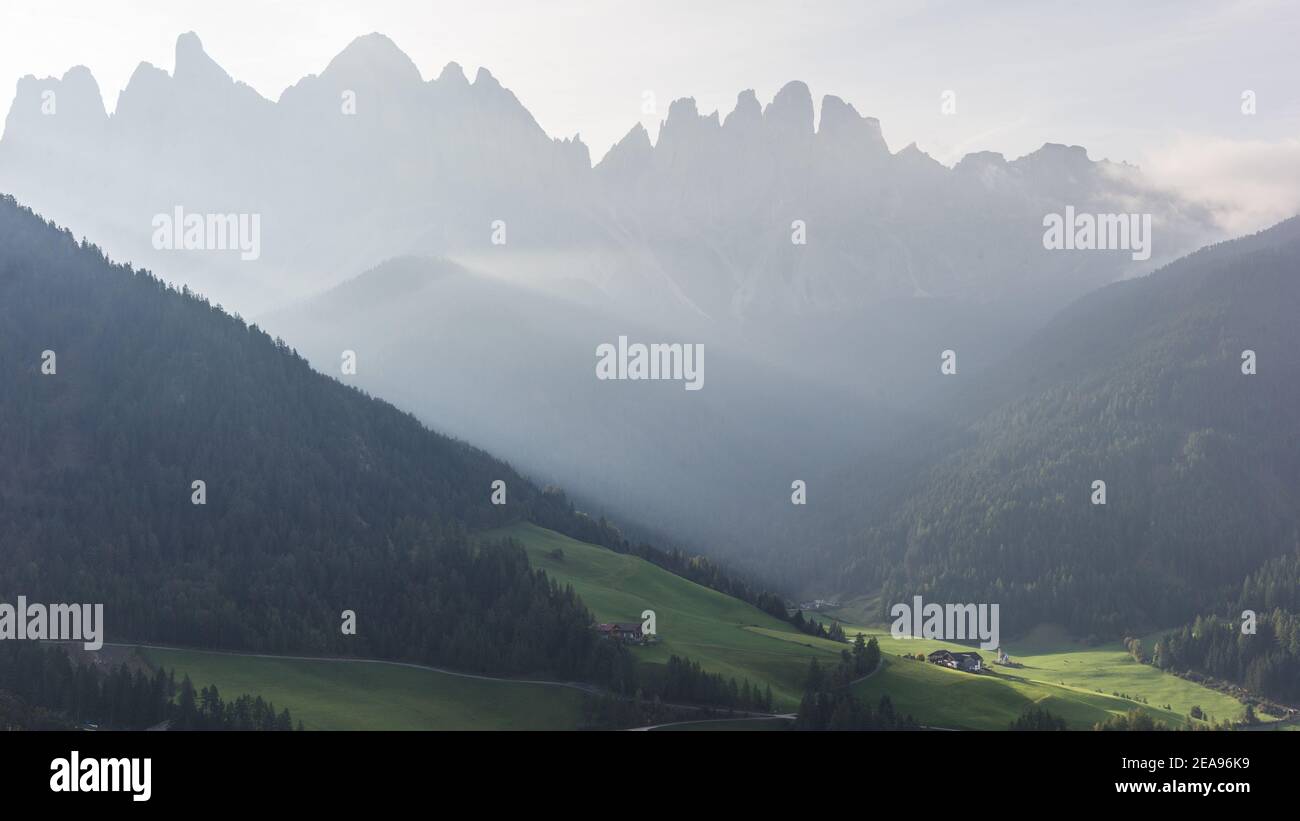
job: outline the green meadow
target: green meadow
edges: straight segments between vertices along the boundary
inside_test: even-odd
[[[874,674],[854,684],[855,694],[874,704],[886,692],[897,708],[927,727],[1003,730],[1029,707],[1042,707],[1065,719],[1072,729],[1083,729],[1139,706],[1170,726],[1183,726],[1193,705],[1199,705],[1211,719],[1241,719],[1244,707],[1233,698],[1133,661],[1118,642],[1089,647],[1045,627],[1006,648],[1019,667],[993,666],[993,674],[973,675],[902,657],[939,649],[970,649],[939,641],[893,639],[886,626],[872,626],[870,602],[812,614],[826,622],[837,618],[850,636],[860,632],[879,638],[885,662]],[[405,666],[359,661],[298,660],[189,651],[140,649],[147,662],[188,674],[197,685],[215,683],[224,697],[251,692],[289,709],[309,729],[572,729],[580,725],[583,694],[573,688],[535,683],[482,679]],[[632,650],[650,673],[674,654],[699,662],[706,670],[772,690],[777,712],[796,711],[810,658],[831,666],[847,645],[814,638],[748,604],[672,574],[644,560],[587,544],[528,523],[482,534],[484,539],[513,538],[525,547],[531,563],[563,585],[571,585],[598,621],[640,622],[643,610],[654,610],[661,642]],[[671,725],[661,730],[787,730],[790,721],[721,719]],[[996,653],[981,653],[991,663]]]
[[[471,678],[412,667],[364,661],[309,661],[195,651],[150,648],[137,650],[147,664],[175,670],[178,678],[187,673],[197,687],[215,684],[224,700],[245,693],[263,696],[278,708],[289,707],[295,722],[301,721],[305,729],[350,730],[447,730],[568,729],[579,726],[583,694],[575,689],[561,686]]]
[[[654,610],[661,643],[636,649],[637,658],[648,663],[664,663],[674,654],[699,662],[708,671],[772,688],[776,711],[796,710],[802,694],[803,683],[811,657],[832,664],[846,645],[811,637],[748,604],[675,575],[645,560],[584,543],[527,523],[487,533],[488,538],[510,537],[524,545],[531,563],[563,585],[571,585],[599,622],[640,622],[643,610]]]
[[[892,639],[887,627],[867,626],[863,606],[815,614],[825,622],[838,615],[850,637],[858,632],[878,637],[887,663],[876,674],[854,685],[857,694],[874,702],[886,692],[897,707],[925,725],[944,728],[1003,730],[1029,707],[1043,707],[1064,718],[1072,729],[1087,729],[1108,718],[1139,707],[1174,728],[1187,724],[1192,706],[1199,705],[1211,719],[1240,719],[1245,706],[1231,697],[1134,661],[1118,642],[1089,647],[1051,630],[1040,630],[1007,650],[1021,667],[993,667],[994,674],[973,675],[901,658],[903,654],[928,653],[939,648],[970,649],[939,641]],[[643,609],[655,609],[661,644],[636,649],[639,658],[648,662],[665,661],[670,654],[686,655],[714,673],[771,684],[780,711],[797,709],[804,674],[811,657],[832,664],[845,645],[813,638],[744,603],[685,580],[640,559],[579,542],[527,523],[488,534],[512,537],[525,546],[531,562],[563,584],[571,584],[599,621],[639,621]],[[995,653],[983,653],[990,663]]]
[[[1245,706],[1233,697],[1164,672],[1148,664],[1139,664],[1118,641],[1092,646],[1071,639],[1059,630],[1044,626],[1019,641],[1003,643],[1016,667],[992,666],[997,676],[975,676],[917,662],[931,672],[925,674],[909,671],[905,677],[897,664],[890,666],[890,673],[862,688],[865,693],[889,688],[895,678],[907,679],[903,689],[921,687],[922,692],[946,692],[951,699],[962,681],[978,680],[1005,686],[1002,692],[988,691],[988,699],[979,698],[980,709],[970,708],[967,719],[947,726],[1002,729],[1031,702],[1065,718],[1072,727],[1089,727],[1111,714],[1139,707],[1174,728],[1188,723],[1192,706],[1200,706],[1210,720],[1241,720]],[[937,649],[968,650],[972,648],[931,639],[893,639],[888,626],[868,626],[843,620],[839,621],[850,636],[860,632],[878,637],[883,651],[894,656],[927,654]],[[815,614],[827,623],[841,614],[862,620],[862,609],[844,608]],[[937,705],[927,713],[951,718],[951,710]],[[969,688],[960,691],[963,699],[977,698],[984,692]],[[996,658],[996,651],[980,651],[987,665]],[[1156,636],[1144,638],[1144,646],[1151,647]],[[911,665],[910,661],[899,659],[900,664]]]
[[[886,692],[899,712],[910,714],[923,725],[952,729],[1004,730],[1029,707],[1044,708],[1065,720],[1071,729],[1089,729],[1096,723],[1142,705],[1158,720],[1177,726],[1183,724],[1183,718],[1171,712],[1107,695],[1025,679],[999,671],[996,675],[965,673],[887,653],[879,673],[854,685],[854,693],[874,704]]]

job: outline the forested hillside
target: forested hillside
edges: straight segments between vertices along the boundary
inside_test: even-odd
[[[938,462],[912,479],[904,500],[865,531],[838,567],[848,564],[847,586],[859,591],[883,588],[882,608],[920,593],[931,601],[1000,603],[1003,635],[1046,621],[1062,623],[1076,634],[1116,637],[1190,621],[1198,614],[1295,606],[1279,591],[1296,589],[1295,558],[1300,541],[1300,360],[1296,356],[1300,310],[1300,219],[1293,219],[1259,235],[1205,249],[1147,278],[1111,285],[1071,306],[992,375],[958,392],[955,432],[936,433]],[[1243,351],[1254,351],[1258,373],[1243,374]],[[1096,479],[1106,482],[1105,505],[1092,503]]]
[[[561,493],[540,491],[488,454],[429,431],[411,416],[312,370],[285,344],[185,291],[177,292],[152,275],[111,261],[7,198],[0,200],[0,477],[0,596],[26,595],[30,601],[103,603],[107,640],[412,659],[499,674],[534,672],[609,680],[622,655],[593,640],[585,607],[530,568],[523,550],[505,545],[474,546],[469,531],[532,518],[554,527],[579,523]],[[507,484],[507,505],[490,504],[495,479]],[[356,636],[341,631],[343,610],[356,611]],[[194,504],[194,481],[206,483],[206,504]]]

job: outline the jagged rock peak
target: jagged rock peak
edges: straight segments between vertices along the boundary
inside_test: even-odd
[[[683,120],[694,120],[699,118],[696,100],[692,97],[678,98],[671,102],[665,125],[671,125]]]
[[[356,38],[330,62],[324,73],[350,75],[362,73],[379,76],[385,80],[406,83],[418,82],[422,80],[418,67],[391,39],[382,33],[375,32]]]
[[[229,74],[206,53],[197,34],[191,31],[180,35],[177,39],[175,50],[175,62],[173,77],[180,82],[207,81],[234,82]]]
[[[956,164],[955,169],[959,170],[983,167],[999,167],[1004,166],[1008,163],[1002,153],[990,151],[980,151],[967,154]]]
[[[500,83],[491,73],[486,67],[480,66],[478,70],[473,84],[476,89],[501,89],[502,87]]]
[[[458,86],[469,86],[468,80],[461,65],[455,61],[451,61],[446,64],[440,73],[435,82],[442,84]]]
[[[580,133],[576,133],[572,138],[553,138],[553,142],[559,150],[561,155],[571,162],[583,168],[590,169],[591,165],[590,152],[588,146],[582,141]]]
[[[733,110],[724,120],[724,127],[733,128],[761,123],[762,119],[762,108],[753,89],[745,89],[738,94],[736,104]]]
[[[639,121],[629,131],[613,148],[623,151],[632,151],[639,152],[648,151],[652,146],[648,131]]]
[[[1076,165],[1087,164],[1091,162],[1088,157],[1086,148],[1076,145],[1068,145],[1048,142],[1040,148],[1014,161],[1018,164],[1045,164]]]
[[[653,154],[653,148],[649,134],[643,125],[638,122],[628,131],[626,135],[611,147],[597,165],[598,170],[605,173],[629,171],[635,173],[647,167]]]
[[[769,124],[793,129],[810,134],[813,132],[814,111],[813,100],[808,86],[803,81],[791,81],[781,88],[764,111],[764,119]]]

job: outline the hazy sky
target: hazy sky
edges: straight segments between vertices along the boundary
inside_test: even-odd
[[[272,99],[306,73],[317,73],[356,36],[378,30],[392,37],[429,78],[454,59],[471,75],[482,64],[515,93],[554,137],[581,133],[596,160],[639,119],[654,133],[672,98],[694,96],[702,112],[731,111],[738,91],[752,87],[764,103],[791,78],[807,81],[816,97],[833,92],[880,121],[894,151],[913,141],[946,164],[973,150],[996,150],[1014,158],[1050,141],[1085,145],[1092,156],[1138,163],[1158,174],[1181,178],[1192,172],[1226,198],[1217,178],[1239,179],[1268,159],[1265,177],[1234,195],[1259,206],[1300,187],[1300,5],[1293,0],[1047,3],[662,0],[635,3],[564,0],[543,2],[343,0],[134,0],[6,0],[0,7],[0,107],[7,111],[20,75],[60,75],[79,63],[92,69],[110,106],[141,60],[171,71],[176,35],[192,29],[225,70]],[[940,96],[947,89],[956,93],[956,115],[940,114]],[[1257,114],[1243,116],[1240,97],[1247,88],[1256,94]],[[641,112],[646,91],[655,95],[657,116]]]

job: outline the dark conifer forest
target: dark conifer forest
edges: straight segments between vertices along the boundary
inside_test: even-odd
[[[1062,623],[1076,636],[1110,640],[1192,621],[1199,615],[1238,616],[1242,609],[1295,611],[1300,531],[1300,362],[1295,355],[1300,336],[1300,218],[1256,235],[1204,249],[1148,277],[1105,287],[1070,306],[997,371],[974,381],[946,413],[948,428],[933,464],[901,476],[891,510],[868,524],[859,540],[827,551],[825,562],[850,574],[850,589],[883,588],[882,603],[904,601],[919,591],[937,601],[1000,601],[1004,630],[1014,634],[1044,622]],[[1106,482],[1106,504],[1092,503],[1093,481]],[[1243,351],[1254,351],[1259,370],[1243,375]]]
[[[534,673],[612,681],[620,653],[594,639],[586,610],[574,595],[530,568],[522,549],[507,544],[481,543],[470,532],[532,517],[558,527],[581,524],[561,494],[542,492],[501,462],[468,445],[431,432],[410,415],[314,371],[284,343],[184,290],[178,291],[149,274],[112,261],[8,199],[0,201],[0,536],[7,558],[0,566],[0,593],[36,600],[104,603],[107,640],[298,653],[340,654],[413,660],[494,674]],[[345,637],[339,628],[342,610],[357,612],[357,634]],[[491,504],[491,484],[506,481],[507,505]],[[42,351],[56,352],[56,373],[42,374]],[[192,482],[206,482],[206,504],[192,504]]]

